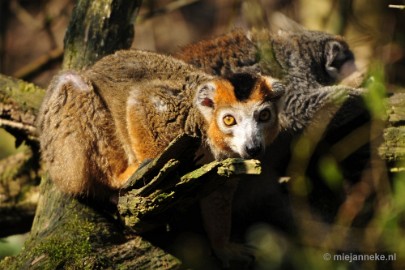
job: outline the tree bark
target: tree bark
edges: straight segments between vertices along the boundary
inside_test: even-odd
[[[257,175],[261,172],[260,164],[257,160],[228,159],[221,161],[214,161],[188,173],[190,162],[193,158],[197,145],[195,139],[186,135],[182,135],[172,142],[162,155],[140,169],[132,176],[127,187],[121,193],[119,199],[118,208],[121,218],[123,218],[125,225],[138,233],[143,233],[165,224],[172,210],[185,210],[210,192],[229,181],[234,181],[233,176],[242,174]],[[147,181],[145,185],[137,189],[137,183]],[[178,172],[186,172],[183,176]]]
[[[4,128],[14,136],[17,140],[16,144],[19,145],[23,140],[31,144],[36,142],[36,135],[35,120],[39,107],[44,95],[44,90],[34,85],[34,84],[11,78],[0,74],[0,126]]]
[[[134,35],[134,28],[133,23],[141,5],[141,0],[128,1],[122,0],[105,0],[95,1],[79,0],[72,14],[71,22],[65,36],[65,50],[63,67],[66,69],[72,68],[77,69],[85,68],[104,56],[110,54],[119,49],[125,49],[131,46]]]
[[[404,170],[403,163],[405,159],[405,93],[397,93],[388,99],[388,122],[387,126],[384,130],[384,138],[383,142],[379,148],[379,155],[390,164],[391,170],[393,172],[399,172]]]

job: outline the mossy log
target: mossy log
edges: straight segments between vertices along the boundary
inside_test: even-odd
[[[39,107],[44,95],[44,90],[31,83],[24,82],[24,81],[5,76],[0,74],[0,126],[12,134],[16,139],[18,144],[24,141],[29,142],[36,141],[36,135],[35,120]]]
[[[256,160],[252,160],[234,159],[230,158],[222,161],[215,161],[204,165],[192,171],[188,172],[193,155],[197,144],[194,138],[185,135],[181,135],[169,145],[162,155],[146,165],[133,175],[124,191],[120,193],[118,207],[120,214],[124,221],[125,225],[129,227],[138,233],[146,232],[164,224],[173,209],[181,210],[185,210],[206,194],[222,185],[227,181],[233,181],[232,176],[241,174],[258,175],[261,171],[260,163]],[[137,188],[136,187],[139,182],[146,183],[143,187]],[[184,175],[178,172],[186,172]]]
[[[405,164],[404,166],[405,158],[405,93],[397,93],[388,99],[388,109],[387,113],[388,117],[388,121],[387,126],[384,130],[384,138],[383,142],[379,148],[379,154],[382,158],[388,162],[391,168],[391,171],[396,172],[405,170]]]

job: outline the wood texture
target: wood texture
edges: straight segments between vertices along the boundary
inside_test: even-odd
[[[104,56],[110,54],[119,49],[130,48],[134,35],[134,28],[133,23],[141,5],[141,0],[130,1],[120,0],[106,0],[96,1],[78,0],[72,16],[65,38],[65,50],[63,66],[65,70],[71,68],[80,69],[90,65]]]
[[[44,94],[44,90],[31,83],[29,83],[9,77],[0,74],[0,126],[12,134],[17,140],[17,144],[21,143],[24,140],[30,143],[36,140],[36,134],[35,121],[38,110]]]
[[[228,181],[233,181],[232,176],[243,174],[248,175],[258,175],[261,171],[260,162],[255,160],[229,159],[221,161],[215,161],[204,165],[192,171],[187,172],[190,168],[189,160],[192,160],[196,144],[194,139],[186,135],[182,135],[172,142],[172,144],[164,151],[162,155],[151,162],[132,176],[132,185],[126,187],[127,191],[120,194],[118,207],[120,214],[124,221],[125,225],[129,227],[138,233],[143,233],[163,225],[173,209],[181,209],[185,210],[210,191],[214,190]],[[146,181],[146,185],[139,188],[132,188],[141,180]],[[178,172],[186,172],[183,174]]]

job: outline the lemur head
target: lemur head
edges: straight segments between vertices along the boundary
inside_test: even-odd
[[[196,105],[205,119],[207,124],[207,130],[206,132],[208,143],[215,158],[220,159],[230,157],[257,158],[263,154],[266,146],[270,144],[278,134],[280,128],[278,114],[278,101],[284,92],[284,86],[273,78],[266,76],[261,76],[245,73],[232,75],[228,80],[218,79],[199,88],[196,97]]]
[[[301,73],[308,72],[308,75],[314,76],[317,81],[323,85],[328,85],[340,82],[345,78],[357,70],[354,55],[343,37],[322,32],[305,30],[298,31],[279,31],[277,35],[277,40],[274,45],[280,49],[276,50],[282,54],[277,56],[278,61],[287,61],[288,67],[297,69]]]

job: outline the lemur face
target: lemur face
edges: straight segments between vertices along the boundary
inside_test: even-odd
[[[220,80],[215,82],[208,87],[201,89],[197,97],[197,103],[208,124],[207,135],[208,142],[216,159],[220,159],[229,157],[258,158],[264,153],[266,146],[272,142],[279,132],[279,124],[277,102],[284,91],[283,86],[273,78],[242,73],[234,75],[228,81]]]
[[[270,102],[251,101],[246,103],[237,103],[226,107],[218,108],[215,113],[215,123],[212,124],[209,132],[213,138],[218,138],[224,142],[226,147],[221,149],[222,154],[226,156],[248,158],[256,158],[261,156],[264,152],[266,145],[270,144],[273,138],[272,133],[277,134],[273,127],[277,125],[278,119],[277,110],[274,104]]]

